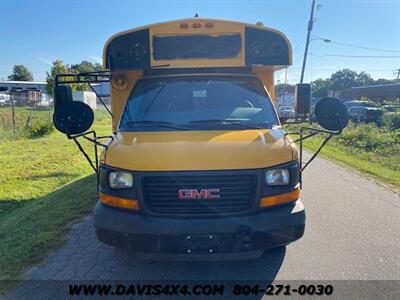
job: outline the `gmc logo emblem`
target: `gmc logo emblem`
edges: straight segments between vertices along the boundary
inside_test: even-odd
[[[221,189],[201,189],[200,191],[196,189],[181,189],[179,190],[178,191],[178,198],[181,199],[219,199],[220,197],[219,193]]]

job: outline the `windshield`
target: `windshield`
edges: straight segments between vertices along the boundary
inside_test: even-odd
[[[195,130],[207,130],[230,129],[238,130],[249,128],[269,128],[279,124],[272,104],[262,84],[256,77],[244,76],[229,77],[215,76],[186,76],[184,77],[167,77],[149,78],[140,80],[129,97],[121,118],[119,129],[123,131]]]

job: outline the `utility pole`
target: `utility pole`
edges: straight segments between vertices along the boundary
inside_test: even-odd
[[[310,19],[309,18],[308,27],[307,38],[305,48],[305,52],[303,60],[303,62],[301,74],[300,83],[303,83],[306,63],[308,53],[308,49],[310,40],[310,35],[313,28],[314,18],[314,14],[315,0],[313,0],[312,3]]]
[[[283,94],[283,105],[286,105],[285,99],[285,95],[288,87],[287,86],[287,68],[286,66],[285,73],[285,90]]]
[[[15,113],[15,109],[14,96],[15,94],[11,92],[10,95],[11,106],[12,116],[12,125],[13,135],[15,138],[16,134],[16,126]]]

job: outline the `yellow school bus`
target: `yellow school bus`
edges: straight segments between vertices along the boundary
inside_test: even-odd
[[[105,44],[103,58],[111,88],[112,135],[103,146],[97,171],[98,175],[99,199],[94,212],[96,234],[102,242],[118,247],[127,248],[139,253],[166,253],[192,255],[201,254],[215,255],[260,253],[266,249],[288,244],[304,236],[305,212],[300,196],[300,168],[298,151],[292,139],[283,131],[274,106],[274,72],[292,64],[291,44],[283,33],[262,25],[210,19],[191,18],[146,26],[122,32],[111,37]],[[60,105],[71,100],[56,90],[55,126],[74,139],[90,127],[80,123],[85,118],[93,119],[89,112],[81,104],[80,117],[64,117],[69,105]],[[78,128],[67,122],[74,118],[80,121]]]

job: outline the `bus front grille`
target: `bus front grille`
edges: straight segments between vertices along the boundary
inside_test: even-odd
[[[255,197],[256,185],[257,179],[256,175],[247,175],[217,175],[209,176],[205,175],[197,176],[150,176],[142,178],[142,188],[144,201],[147,209],[153,213],[168,215],[225,215],[241,213],[250,209],[254,201]]]

